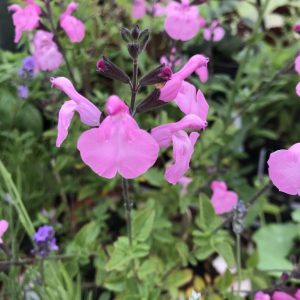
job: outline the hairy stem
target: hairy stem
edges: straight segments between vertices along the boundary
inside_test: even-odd
[[[133,73],[131,89],[132,91],[130,107],[131,113],[133,113],[135,108],[136,95],[138,91],[138,83],[137,85],[138,77],[138,62],[137,58],[133,60]]]
[[[238,288],[237,293],[239,296],[241,289],[241,241],[240,234],[236,234],[236,258],[237,264],[238,282]]]
[[[132,245],[132,232],[131,219],[131,215],[132,203],[129,198],[128,181],[127,179],[123,178],[122,179],[122,186],[123,194],[124,206],[126,211],[127,229],[127,234],[130,246]]]
[[[47,18],[50,24],[51,30],[54,36],[54,39],[59,49],[63,56],[68,71],[72,81],[74,84],[75,80],[74,75],[72,71],[71,66],[68,60],[64,49],[62,45],[59,40],[56,28],[54,24],[52,13],[51,6],[49,1],[46,1],[46,4]]]

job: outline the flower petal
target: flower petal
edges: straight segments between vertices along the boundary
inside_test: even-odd
[[[9,223],[5,220],[0,220],[0,244],[3,243],[2,239],[1,239],[4,234],[7,230],[9,226]]]

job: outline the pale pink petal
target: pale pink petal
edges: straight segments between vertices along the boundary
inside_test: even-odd
[[[295,295],[295,298],[298,300],[300,300],[300,289],[298,289]]]
[[[122,100],[115,96],[111,96],[108,100],[107,106],[112,114],[106,117],[99,127],[99,128],[88,130],[81,135],[78,141],[77,147],[80,152],[82,160],[96,173],[100,176],[107,178],[112,178],[118,173],[125,178],[129,179],[137,177],[146,172],[155,162],[158,156],[159,146],[149,133],[139,128],[136,122],[127,111],[124,111],[124,104]]]
[[[259,292],[257,292],[254,297],[254,300],[271,300],[271,297],[267,294],[266,294],[261,291]]]
[[[295,300],[295,298],[284,292],[279,291],[275,291],[277,292],[274,292],[272,296],[272,300]]]
[[[199,67],[195,72],[198,76],[201,82],[205,83],[206,82],[207,82],[209,75],[208,69],[207,65],[205,66]]]
[[[183,176],[189,168],[189,164],[194,151],[194,146],[197,140],[200,135],[195,132],[191,132],[190,137],[185,131],[181,130],[173,134],[172,138],[173,144],[173,154],[174,164],[166,168],[165,177],[168,182],[172,184],[176,184]]]
[[[170,123],[162,125],[156,127],[151,130],[151,134],[158,143],[160,147],[165,148],[171,145],[172,141],[172,138],[173,134],[177,132],[177,131],[190,129],[191,130],[198,130],[203,129],[205,128],[207,124],[197,116],[192,114],[191,114],[184,117],[179,121],[178,122]]]
[[[42,30],[36,32],[33,40],[34,50],[33,55],[38,69],[44,71],[52,71],[56,69],[61,65],[63,61],[63,57],[61,53],[60,53],[56,44],[53,40],[53,34]]]
[[[75,110],[79,113],[81,121],[85,124],[89,126],[98,126],[100,121],[101,112],[100,111],[94,104],[84,97],[78,93],[71,82],[71,81],[64,77],[58,77],[56,78],[51,78],[51,82],[53,86],[64,92],[69,98],[75,102],[77,106]]]
[[[224,28],[220,26],[218,21],[213,21],[211,25],[207,28],[204,31],[204,39],[208,41],[218,42],[218,41],[222,40],[225,34],[225,32]]]
[[[298,74],[300,74],[300,55],[298,55],[295,60],[295,69]]]
[[[229,212],[234,208],[238,201],[238,196],[235,192],[229,191],[228,192],[226,184],[225,182],[213,181],[211,185],[213,192],[211,199],[212,204],[216,214],[220,215]]]
[[[204,121],[208,120],[207,119],[208,112],[209,108],[208,104],[203,94],[199,89],[197,93],[196,92],[196,88],[191,84],[185,81],[183,81],[181,88],[174,101],[175,101],[178,106],[183,113],[188,114],[194,114],[198,116]]]
[[[66,33],[69,38],[73,43],[77,43],[82,41],[85,35],[85,27],[82,21],[71,15],[74,11],[78,8],[79,4],[75,2],[71,2],[68,6],[64,13],[61,15],[60,20],[60,25]]]
[[[146,13],[146,1],[144,0],[133,0],[132,9],[132,16],[137,19],[139,19],[143,18]]]
[[[275,152],[271,153],[270,157],[268,161],[269,171],[269,176],[273,184],[282,192],[292,195],[300,195],[300,156],[298,151],[299,143],[292,147],[288,150],[279,150]]]
[[[176,76],[173,74],[171,79],[168,81],[166,83],[160,90],[160,95],[159,100],[166,102],[169,102],[175,99],[181,87],[182,81],[182,80],[180,77]]]
[[[38,27],[41,10],[38,5],[31,1],[31,4],[29,4],[25,7],[23,8],[18,5],[12,5],[8,7],[8,10],[13,12],[13,16],[12,16],[15,29],[15,38],[13,42],[18,43],[21,38],[23,32],[28,31],[30,31]]]
[[[187,192],[188,185],[192,182],[192,178],[184,176],[182,177],[178,180],[178,182],[181,186],[181,195],[185,195]]]
[[[7,230],[9,226],[9,223],[5,220],[0,220],[0,244],[4,243],[3,242],[2,237]]]
[[[153,12],[154,16],[158,16],[157,17],[165,15],[167,12],[166,7],[163,6],[159,3],[155,3],[153,6]]]
[[[300,81],[296,86],[296,93],[300,98]]]

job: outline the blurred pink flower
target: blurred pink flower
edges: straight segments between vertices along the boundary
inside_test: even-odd
[[[28,31],[30,31],[38,27],[39,23],[39,19],[42,12],[41,8],[32,0],[24,0],[24,1],[27,5],[24,7],[15,4],[8,6],[8,10],[13,12],[13,23],[15,27],[15,37],[14,42],[17,43],[20,41],[23,32]]]
[[[300,73],[300,55],[298,55],[295,60],[295,70],[299,75]]]
[[[201,90],[196,91],[196,90],[195,86],[185,81],[184,80],[179,91],[176,98],[174,100],[182,112],[183,112],[187,115],[190,114],[194,114],[201,118],[202,121],[206,122],[209,108],[209,106]]]
[[[3,242],[2,238],[4,234],[7,230],[9,226],[9,223],[5,220],[0,220],[0,244],[3,244]]]
[[[153,12],[154,16],[160,17],[161,16],[165,15],[167,12],[167,10],[165,6],[164,6],[160,3],[155,3],[153,6]]]
[[[61,15],[60,20],[60,25],[66,33],[71,41],[71,42],[76,43],[81,42],[83,39],[85,35],[85,27],[82,21],[71,15],[74,11],[78,8],[79,4],[75,2],[71,2],[67,7],[64,13]]]
[[[299,97],[300,97],[300,81],[296,86],[296,92]]]
[[[300,33],[300,23],[295,23],[297,24],[294,24],[292,28],[295,32]]]
[[[272,296],[272,300],[296,300],[300,299],[300,298],[295,298],[292,296],[284,292],[280,291],[275,291],[277,292],[274,292]]]
[[[271,300],[270,296],[269,295],[264,293],[261,291],[260,291],[256,293],[254,297],[254,300]]]
[[[209,60],[208,58],[200,54],[191,57],[187,63],[177,72],[173,74],[171,78],[160,90],[160,100],[166,102],[172,101],[176,98],[179,91],[180,90],[184,80],[188,77],[194,72],[199,72],[201,68],[207,69],[207,65]]]
[[[58,127],[58,133],[56,142],[56,146],[60,147],[62,143],[66,138],[68,134],[68,129],[75,112],[78,112],[81,122],[91,127],[95,126],[99,126],[101,113],[97,107],[87,99],[78,93],[71,82],[71,81],[64,77],[58,77],[56,78],[51,78],[52,85],[62,91],[67,95],[70,100],[65,102],[62,106],[59,112]]]
[[[201,17],[199,15],[198,7],[194,5],[190,5],[188,0],[181,0],[181,4],[172,0],[168,5],[166,9],[167,16],[165,22],[165,28],[167,33],[172,39],[176,40],[187,41],[191,39],[199,33],[199,29],[205,25],[205,20]]]
[[[152,129],[151,133],[154,138],[162,148],[166,148],[173,144],[173,153],[174,163],[166,169],[165,176],[166,179],[169,183],[174,184],[178,183],[182,178],[189,168],[189,164],[194,150],[194,146],[199,136],[199,133],[193,132],[189,135],[184,131],[188,129],[197,130],[204,129],[206,125],[198,116],[191,114],[186,116],[178,122],[161,125]]]
[[[234,208],[238,201],[238,196],[235,192],[229,191],[228,190],[226,183],[221,181],[213,181],[211,184],[211,188],[213,192],[211,200],[214,209],[216,214],[220,215],[231,211]]]
[[[271,154],[268,161],[269,171],[269,176],[273,184],[282,192],[292,195],[300,195],[300,143],[296,143],[287,150],[279,150],[272,153]]]
[[[208,41],[218,42],[218,41],[222,40],[225,34],[225,31],[223,27],[221,27],[219,21],[215,20],[210,24],[210,26],[204,29],[204,39]]]
[[[144,17],[146,13],[146,0],[133,0],[132,9],[132,16],[137,19],[140,19]]]
[[[46,71],[52,71],[56,69],[61,65],[63,61],[63,57],[61,53],[60,53],[56,44],[53,40],[53,33],[47,32],[48,31],[39,30],[35,34],[33,41],[34,51],[33,56],[39,70]]]
[[[159,148],[158,144],[154,139],[147,131],[140,129],[136,122],[129,113],[129,108],[118,96],[110,96],[107,101],[106,108],[108,115],[98,128],[91,129],[83,133],[78,140],[77,147],[80,152],[82,160],[96,173],[100,176],[107,178],[111,178],[117,175],[117,171],[123,177],[127,179],[131,179],[139,176],[146,172],[155,162],[158,156]]]

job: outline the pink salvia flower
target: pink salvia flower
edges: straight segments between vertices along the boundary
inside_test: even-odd
[[[59,77],[53,78],[51,80],[52,85],[65,93],[71,100],[65,102],[62,106],[59,112],[58,127],[58,133],[56,142],[56,146],[60,147],[62,143],[66,138],[68,134],[68,129],[75,112],[78,112],[81,122],[91,127],[95,126],[99,126],[101,113],[97,107],[91,102],[77,92],[70,80],[64,77]]]
[[[257,292],[254,297],[254,300],[271,300],[270,296],[269,295],[264,293],[261,291],[259,292]]]
[[[112,96],[108,98],[106,108],[108,115],[100,125],[99,128],[91,129],[83,133],[80,137],[78,141],[77,147],[80,152],[82,160],[96,173],[100,176],[107,178],[113,178],[118,173],[123,177],[127,179],[131,179],[139,176],[145,173],[155,162],[158,156],[159,148],[158,144],[150,134],[144,130],[140,129],[136,122],[129,113],[129,109],[125,103],[117,96]]]
[[[66,33],[69,38],[71,42],[76,43],[81,42],[83,39],[85,35],[85,27],[82,21],[71,15],[74,11],[78,8],[79,4],[75,2],[71,2],[67,7],[64,13],[61,15],[60,20],[60,25]]]
[[[9,223],[5,220],[0,220],[0,244],[3,244],[3,242],[2,238],[4,234],[7,230],[9,226]]]
[[[46,31],[40,30],[36,32],[33,41],[34,51],[33,56],[39,70],[44,71],[52,71],[56,69],[61,65],[63,61],[63,57],[61,53],[60,53],[56,44],[53,40],[53,33],[48,32]]]
[[[213,192],[211,200],[214,209],[216,214],[219,215],[229,212],[234,208],[238,201],[238,196],[235,192],[229,191],[228,190],[226,183],[221,181],[213,181],[211,184],[211,188]]]
[[[270,157],[268,161],[269,171],[269,176],[273,184],[282,192],[292,195],[300,195],[300,143],[296,143],[287,150],[279,150],[271,153]]]
[[[296,93],[300,98],[300,81],[296,86]]]
[[[26,4],[28,5],[23,8],[18,5],[9,5],[8,10],[13,12],[13,16],[12,16],[15,29],[15,37],[14,42],[17,43],[20,41],[23,32],[28,31],[30,31],[38,27],[39,23],[39,19],[42,12],[40,7],[32,0],[28,0],[24,2],[28,3]]]
[[[164,15],[168,12],[167,11],[166,7],[165,7],[159,3],[155,3],[153,6],[153,15],[159,17]]]
[[[133,0],[132,9],[132,16],[137,19],[141,19],[145,16],[146,12],[146,1],[144,0]]]
[[[188,0],[181,0],[181,4],[172,0],[166,9],[167,16],[165,22],[165,29],[167,33],[172,39],[176,40],[187,41],[191,39],[199,33],[199,29],[205,25],[205,20],[199,16],[198,7],[194,5],[190,5]]]
[[[189,163],[191,159],[192,155],[194,151],[194,146],[200,134],[193,132],[189,135],[183,130],[187,129],[196,130],[204,129],[207,124],[196,115],[191,114],[184,117],[184,118],[177,122],[161,125],[152,129],[151,134],[158,143],[160,147],[165,148],[169,147],[173,142],[173,150],[174,164],[166,168],[165,177],[168,182],[172,184],[175,184],[179,182],[189,168]]]
[[[173,74],[171,78],[160,90],[160,100],[165,102],[169,102],[175,99],[180,90],[184,80],[188,77],[194,72],[199,72],[202,68],[206,68],[207,70],[208,58],[202,55],[198,54],[191,57],[187,63],[177,72]]]
[[[298,55],[295,60],[295,70],[299,75],[300,73],[300,55]]]
[[[220,23],[216,20],[214,20],[209,27],[204,29],[204,39],[208,41],[218,42],[218,41],[222,40],[225,34],[225,32],[224,28],[220,26]]]
[[[297,300],[297,298],[295,298],[292,296],[284,292],[280,291],[275,291],[277,292],[274,292],[272,296],[272,300]]]
[[[166,179],[169,183],[174,184],[178,183],[189,168],[189,164],[193,154],[194,150],[194,146],[200,134],[193,131],[189,136],[185,131],[181,130],[172,135],[173,147],[173,155],[174,163],[166,169],[165,176]]]
[[[181,88],[178,93],[176,98],[174,100],[182,112],[183,112],[187,115],[190,114],[194,114],[198,116],[205,122],[207,119],[208,112],[209,108],[209,106],[203,94],[199,89],[197,93],[195,86],[185,81],[183,81]]]

